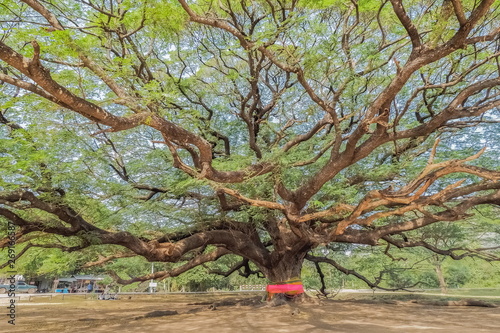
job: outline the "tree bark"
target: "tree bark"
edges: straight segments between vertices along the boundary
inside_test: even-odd
[[[300,277],[301,273],[302,266],[305,255],[305,253],[289,257],[291,256],[284,256],[283,259],[273,265],[272,267],[263,269],[264,276],[269,279],[271,284],[277,284],[281,282],[284,282],[293,278]]]
[[[300,280],[303,262],[307,251],[302,251],[294,254],[288,253],[282,256],[277,261],[273,261],[273,266],[261,269],[266,277],[270,280],[268,285],[282,285],[286,288],[289,287],[293,289],[285,292],[279,292],[268,290],[266,287],[267,293],[267,301],[270,306],[277,306],[285,304],[288,302],[302,302],[307,298]]]

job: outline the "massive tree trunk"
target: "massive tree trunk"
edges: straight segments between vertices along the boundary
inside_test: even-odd
[[[284,282],[293,278],[300,277],[301,273],[302,266],[306,252],[292,255],[285,255],[280,257],[278,261],[273,261],[273,266],[268,268],[264,268],[262,269],[265,276],[269,279],[270,283],[277,283]]]
[[[301,272],[304,259],[311,246],[305,246],[298,249],[296,247],[295,251],[288,251],[284,253],[273,253],[272,255],[271,265],[268,267],[260,268],[269,281],[266,289],[267,293],[267,300],[276,305],[280,305],[287,301],[303,301],[306,295],[305,294],[301,279]]]

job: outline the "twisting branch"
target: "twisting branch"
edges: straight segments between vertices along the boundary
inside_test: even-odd
[[[285,211],[285,206],[281,204],[273,202],[263,200],[259,200],[248,198],[242,195],[237,191],[227,188],[223,187],[219,187],[218,190],[219,191],[226,194],[230,195],[246,203],[253,206],[262,207],[270,209],[277,210]]]
[[[391,244],[399,248],[403,248],[422,247],[427,249],[435,253],[443,256],[447,256],[455,260],[460,260],[467,257],[474,257],[482,259],[488,261],[500,261],[500,256],[494,253],[488,252],[489,251],[498,250],[500,247],[478,248],[472,249],[460,247],[447,249],[442,249],[427,242],[423,240],[415,241],[410,240],[406,241],[397,240],[389,236],[385,236],[381,239],[383,239],[389,244]]]
[[[262,278],[261,274],[262,275],[261,271],[257,270],[252,270],[250,266],[250,261],[247,259],[240,260],[242,261],[236,263],[232,266],[226,271],[219,270],[215,269],[211,269],[207,271],[209,272],[207,273],[220,275],[226,277],[227,277],[237,271],[240,276],[247,278],[251,275],[256,275]]]
[[[21,0],[43,16],[52,26],[53,27],[58,30],[64,30],[64,28],[59,21],[56,16],[45,7],[39,2],[35,0]]]
[[[226,271],[224,271],[216,269],[210,269],[208,272],[211,274],[215,274],[220,275],[224,277],[228,277],[229,276],[233,273],[240,270],[240,269],[245,267],[250,262],[246,259],[244,259],[241,261],[236,263],[232,266]]]
[[[4,267],[8,266],[11,261],[15,261],[22,257],[29,249],[34,248],[57,249],[58,249],[65,252],[75,252],[83,249],[88,247],[90,245],[86,244],[74,246],[66,246],[59,244],[52,243],[42,244],[38,244],[28,243],[22,250],[17,253],[15,257],[4,263],[0,265],[0,269],[4,268]],[[0,242],[3,243],[3,239]]]
[[[82,269],[88,268],[96,266],[100,266],[111,261],[122,258],[125,258],[137,256],[138,255],[132,252],[120,252],[115,254],[108,256],[105,257],[100,255],[98,260],[90,262],[88,262],[81,266]]]
[[[420,35],[417,29],[406,12],[403,6],[402,0],[390,0],[393,7],[394,11],[398,17],[398,18],[407,32],[412,42],[413,48],[413,52],[418,52],[420,47],[422,46],[422,43]]]
[[[450,0],[453,6],[454,11],[457,18],[461,26],[465,25],[467,22],[461,0]]]
[[[388,85],[380,92],[367,109],[363,119],[350,135],[343,152],[339,154],[332,154],[328,163],[301,185],[298,189],[293,192],[292,197],[298,198],[294,202],[298,209],[302,209],[311,197],[318,193],[322,186],[338,174],[341,170],[366,157],[376,148],[387,142],[393,141],[397,138],[387,132],[387,126],[382,126],[385,122],[384,118],[388,117],[390,113],[389,107],[401,90],[416,71],[451,54],[464,45],[466,38],[479,21],[489,10],[495,0],[483,0],[472,13],[465,26],[458,30],[450,40],[437,48],[420,48],[420,52],[412,52],[412,55],[396,74]],[[435,131],[437,127],[428,126],[425,128],[420,126],[405,132],[407,138],[412,137],[424,136]],[[438,122],[453,117],[453,113],[441,112]],[[478,108],[478,114],[497,106],[495,103],[484,108]],[[369,134],[370,124],[378,123],[375,131]],[[470,112],[465,112],[460,116],[467,117],[472,116]],[[360,140],[368,133],[368,139],[359,144]],[[396,5],[402,1],[393,1]]]
[[[40,48],[37,42],[33,40],[32,44],[35,51],[32,59],[25,58],[2,42],[0,42],[0,59],[12,66],[38,84],[39,88],[27,82],[5,76],[5,81],[33,92],[68,109],[75,111],[93,121],[106,125],[110,127],[99,132],[120,131],[136,127],[142,124],[148,125],[162,132],[167,142],[175,143],[184,149],[191,150],[190,145],[197,147],[199,152],[193,154],[194,160],[200,160],[196,164],[201,170],[195,171],[184,168],[180,168],[193,176],[210,179],[218,182],[229,183],[241,182],[246,179],[270,172],[274,167],[268,163],[262,163],[251,166],[244,170],[232,172],[218,172],[212,166],[212,148],[209,142],[197,135],[175,124],[155,115],[147,109],[140,106],[136,100],[113,79],[106,74],[104,70],[77,47],[73,45],[77,50],[80,58],[86,67],[93,71],[118,97],[115,103],[125,105],[137,114],[124,117],[116,116],[99,106],[75,95],[70,91],[53,80],[48,69],[39,62]],[[37,1],[31,0],[25,2],[48,20],[55,29],[60,30],[65,29],[50,11]],[[178,163],[176,167],[182,167],[183,163]]]
[[[346,275],[352,275],[359,279],[363,281],[371,288],[375,288],[388,291],[395,291],[400,290],[411,291],[407,288],[411,288],[415,287],[415,285],[399,288],[389,288],[381,287],[380,284],[383,280],[384,272],[380,272],[380,276],[376,280],[375,282],[370,281],[370,280],[356,271],[345,268],[335,261],[329,258],[325,257],[321,257],[315,256],[309,254],[304,258],[307,260],[315,263],[325,263],[329,264],[338,270]]]
[[[425,214],[424,207],[440,204],[463,195],[462,190],[467,187],[459,187],[463,184],[464,180],[460,180],[453,184],[447,186],[439,192],[425,196],[425,194],[431,185],[444,176],[455,173],[468,173],[485,179],[485,182],[477,186],[483,186],[486,190],[500,180],[500,172],[463,164],[478,158],[484,153],[484,148],[476,154],[467,158],[460,160],[450,160],[438,163],[433,163],[437,145],[439,141],[436,142],[430,155],[428,164],[416,178],[408,184],[396,191],[391,188],[379,191],[373,191],[369,192],[346,219],[339,223],[335,231],[337,235],[342,234],[350,224],[371,225],[373,221],[386,217],[393,216],[400,216],[412,211],[418,211]],[[376,212],[378,208],[383,206],[388,207],[396,207],[398,208]],[[367,212],[371,212],[369,216],[362,218],[361,216]]]
[[[11,262],[15,262],[17,260],[28,250],[34,246],[30,243],[29,243],[20,251],[16,254],[14,258],[11,259],[0,265],[0,269],[2,269],[8,266]]]
[[[39,93],[43,97],[48,97],[43,91],[51,95],[50,100],[56,100],[61,104],[86,117],[91,120],[110,126],[114,131],[118,131],[132,128],[137,126],[151,116],[148,112],[144,112],[125,117],[115,116],[105,110],[97,105],[77,96],[69,90],[62,86],[52,79],[49,70],[42,66],[39,60],[40,52],[40,47],[36,41],[32,41],[32,45],[34,50],[34,56],[30,59],[23,56],[0,41],[0,59],[15,68],[38,84],[44,90],[32,88],[32,92]],[[27,82],[22,84],[28,86]]]
[[[61,223],[47,225],[41,222],[27,220],[10,210],[0,207],[0,214],[21,228],[23,235],[38,231],[41,232],[55,234],[67,237],[78,236],[84,240],[88,239],[99,244],[109,244],[120,245],[139,255],[151,261],[175,262],[182,259],[185,254],[200,247],[212,244],[224,244],[231,252],[250,259],[255,263],[265,266],[269,266],[269,253],[256,234],[248,229],[226,228],[199,231],[193,234],[187,234],[177,240],[161,239],[163,238],[150,240],[140,238],[126,231],[112,232],[101,229],[85,221],[77,212],[61,203],[57,204],[45,202],[32,193],[25,191],[10,193],[0,193],[0,203],[9,205],[18,206],[20,201],[25,203],[24,209],[39,209],[51,214],[59,220],[69,224],[70,228],[66,227]],[[90,246],[93,242],[85,242],[84,247]],[[242,225],[235,222],[228,223],[235,226]],[[227,225],[223,220],[222,225]]]
[[[118,283],[126,285],[135,282],[139,282],[146,281],[151,279],[160,280],[170,277],[174,277],[179,275],[195,267],[203,264],[209,262],[214,261],[225,255],[231,252],[224,248],[218,248],[211,252],[202,254],[194,258],[183,265],[173,269],[169,271],[161,271],[146,275],[138,277],[134,277],[129,279],[122,279],[119,275],[112,271],[108,271],[108,274]]]
[[[320,291],[322,295],[327,296],[328,294],[328,292],[326,292],[325,277],[321,269],[319,261],[314,261],[315,267],[318,274],[320,278],[321,286]]]

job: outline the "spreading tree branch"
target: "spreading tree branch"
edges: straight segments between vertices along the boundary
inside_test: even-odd
[[[332,266],[342,273],[346,275],[352,275],[366,283],[370,288],[375,288],[388,291],[395,291],[400,290],[411,291],[407,288],[413,288],[415,285],[399,288],[389,288],[381,287],[380,284],[383,280],[384,272],[380,272],[380,274],[373,283],[367,278],[354,270],[347,269],[332,259],[325,257],[314,256],[309,254],[306,256],[306,260],[316,263],[326,263]]]

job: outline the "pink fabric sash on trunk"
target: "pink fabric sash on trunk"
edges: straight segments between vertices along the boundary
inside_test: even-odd
[[[296,291],[300,293],[304,293],[303,285],[301,284],[280,284],[278,285],[267,285],[266,291],[270,293],[284,293],[292,291]]]

